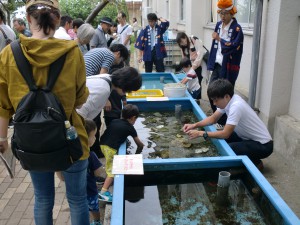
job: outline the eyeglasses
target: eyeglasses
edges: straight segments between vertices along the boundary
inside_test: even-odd
[[[219,15],[221,16],[225,16],[230,14],[230,13],[226,11],[224,12],[220,12]]]

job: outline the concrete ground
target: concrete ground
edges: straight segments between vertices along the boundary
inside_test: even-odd
[[[23,170],[20,165],[16,163],[15,179],[11,180],[7,175],[6,169],[1,161],[0,163],[0,225],[34,225],[33,216],[33,205],[34,203],[33,188],[28,172]],[[281,150],[275,149],[273,154],[268,158],[263,160],[265,167],[263,174],[299,218],[300,216],[300,172],[292,169],[293,167],[289,164],[289,160],[280,154]],[[68,204],[65,195],[65,190],[64,183],[56,179],[55,188],[56,186],[56,191],[55,204],[53,212],[54,224],[59,225],[71,224],[70,221]],[[201,107],[207,114],[211,113],[208,101],[206,95],[206,86],[204,81],[203,86],[203,98],[201,101]],[[139,68],[142,73],[143,69],[142,64],[137,64],[134,58],[134,54],[132,54],[131,65]],[[101,204],[100,207],[102,216],[104,217],[105,204]],[[105,225],[109,225],[109,218],[105,218]],[[12,129],[9,130],[9,135],[12,135]]]

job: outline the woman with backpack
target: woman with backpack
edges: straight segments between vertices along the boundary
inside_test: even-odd
[[[178,32],[178,33],[176,37],[176,41],[179,46],[181,50],[182,58],[186,57],[190,59],[192,63],[192,68],[195,72],[197,75],[199,82],[200,87],[201,86],[202,78],[203,80],[203,75],[206,71],[206,64],[202,62],[204,61],[203,56],[205,55],[206,51],[203,46],[203,45],[202,41],[198,38],[194,36],[188,37],[186,33],[182,32]],[[200,97],[201,99],[201,95],[200,93]]]
[[[27,60],[21,62],[28,61],[32,69],[33,79],[39,90],[46,85],[48,78],[55,74],[48,68],[58,59],[65,55],[64,63],[59,70],[58,77],[53,87],[50,91],[56,96],[57,100],[62,106],[66,120],[70,121],[75,128],[79,138],[79,147],[82,147],[82,155],[78,161],[72,161],[69,154],[70,165],[62,172],[65,179],[66,194],[70,208],[71,220],[72,225],[89,225],[89,216],[88,207],[86,199],[86,175],[89,155],[88,142],[88,138],[84,126],[83,119],[76,113],[76,109],[82,106],[85,102],[88,96],[88,90],[86,87],[86,76],[84,60],[76,41],[71,41],[61,40],[53,38],[54,32],[60,21],[60,13],[58,0],[27,0],[26,5],[27,19],[29,23],[32,34],[31,39],[20,34],[20,44],[21,50]],[[31,92],[21,73],[17,64],[20,60],[16,60],[12,51],[13,45],[5,47],[0,54],[0,149],[1,153],[8,149],[7,131],[8,121],[17,110],[22,98]],[[53,164],[53,170],[46,169],[41,165],[40,169],[33,170],[28,169],[33,183],[35,199],[34,210],[35,225],[53,225],[53,211],[55,191],[54,180],[54,174],[56,166],[54,160],[47,159]],[[33,143],[25,143],[24,145],[30,146],[41,149],[41,156],[44,154],[43,149],[50,148],[41,144],[47,139],[51,140],[51,137],[56,135],[51,128],[40,139],[36,139]],[[45,112],[44,116],[51,115],[56,116],[56,110],[48,106],[48,111]],[[61,158],[67,153],[71,152],[70,148],[66,147],[65,151],[60,151],[61,155],[55,158]],[[34,165],[30,165],[29,159],[27,166],[34,169]],[[15,123],[14,137],[16,135],[17,123]],[[21,164],[24,168],[25,163],[20,159]],[[53,146],[58,140],[53,140]],[[62,130],[64,130],[64,123],[62,123]],[[36,135],[33,131],[30,136]],[[34,157],[28,157],[33,161]],[[62,139],[67,137],[64,134]],[[39,133],[39,128],[35,132]]]

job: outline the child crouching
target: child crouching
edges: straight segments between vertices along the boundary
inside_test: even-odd
[[[180,65],[183,69],[183,70],[187,75],[180,83],[187,84],[187,88],[189,92],[194,99],[199,100],[201,99],[201,88],[196,72],[192,69],[192,65],[190,59],[186,57],[185,57],[180,61]]]

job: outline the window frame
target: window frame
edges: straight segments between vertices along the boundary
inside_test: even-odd
[[[185,23],[186,21],[186,0],[180,0],[179,13],[179,19],[180,23]]]
[[[247,1],[247,20],[246,22],[239,19],[239,17],[236,17],[238,22],[242,27],[243,28],[249,30],[253,30],[254,26],[254,20],[256,12],[256,7],[254,4],[254,10],[253,7],[253,3],[257,2],[255,1],[257,0],[244,0]],[[217,4],[218,0],[210,0],[210,13],[209,24],[216,24],[220,19],[219,15],[217,13]],[[233,0],[235,7],[238,2],[238,0]],[[253,22],[250,20],[253,19]]]

